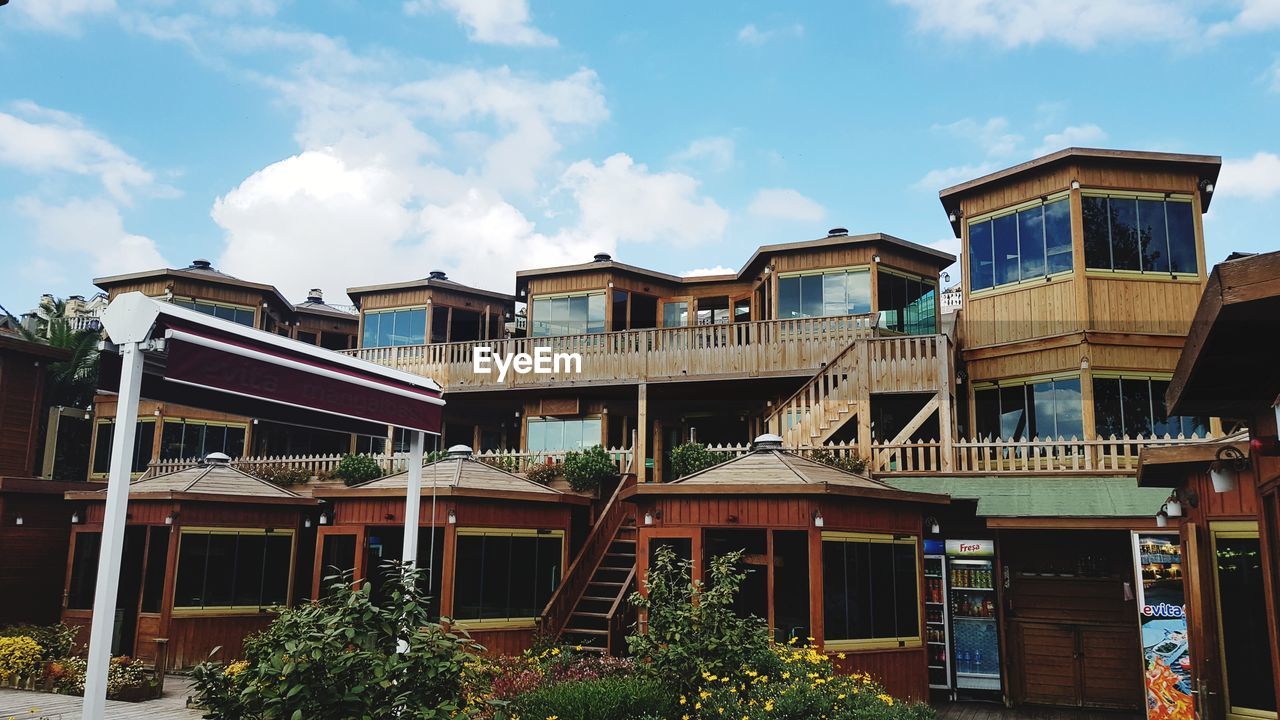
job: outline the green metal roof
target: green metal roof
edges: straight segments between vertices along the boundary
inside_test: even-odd
[[[947,477],[883,477],[884,482],[901,490],[948,494],[957,500],[977,500],[976,515],[984,517],[1142,517],[1155,515],[1168,495],[1168,488],[1139,488],[1134,477],[1064,477],[951,476]]]

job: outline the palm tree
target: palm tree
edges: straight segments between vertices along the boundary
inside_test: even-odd
[[[34,332],[18,322],[14,323],[19,334],[26,340],[68,350],[72,353],[68,359],[51,363],[48,368],[45,397],[46,406],[60,405],[64,406],[85,407],[92,402],[96,389],[98,370],[98,357],[97,344],[100,338],[99,332],[92,330],[73,330],[67,316],[65,299],[45,296],[34,314],[37,318]],[[16,320],[8,310],[0,305],[0,311]]]

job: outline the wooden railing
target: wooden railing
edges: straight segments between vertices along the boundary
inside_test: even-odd
[[[566,573],[560,585],[556,588],[540,616],[541,631],[550,638],[556,638],[564,628],[579,599],[583,594],[595,571],[609,550],[619,529],[628,518],[634,517],[634,505],[621,500],[620,496],[625,489],[636,485],[636,475],[629,471],[621,480],[599,515],[598,519]]]
[[[430,378],[450,391],[579,384],[675,380],[690,377],[749,377],[813,372],[858,340],[879,336],[873,314],[635,330],[606,333],[355,349],[346,354]],[[474,372],[473,353],[480,347],[490,348],[495,356],[509,357],[518,353],[534,354],[536,348],[546,348],[549,353],[577,354],[582,358],[580,371],[560,369],[549,374],[508,372],[502,383],[495,368],[488,374]]]

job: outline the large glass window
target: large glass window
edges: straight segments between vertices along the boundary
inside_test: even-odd
[[[969,224],[968,249],[971,292],[1070,271],[1072,267],[1069,200],[1063,197],[995,217],[989,217]]]
[[[786,275],[779,277],[778,319],[864,314],[871,312],[870,270],[865,268],[859,268]]]
[[[1163,399],[1168,386],[1168,379],[1123,376],[1125,377],[1094,377],[1095,423],[1098,437],[1105,438],[1127,436],[1131,437],[1157,435],[1196,437],[1205,436],[1208,431],[1208,418],[1193,416],[1169,416]]]
[[[666,300],[662,302],[662,327],[682,327],[689,324],[689,301],[674,301]]]
[[[823,564],[823,594],[826,642],[828,646],[888,645],[894,646],[901,642],[920,643],[917,541],[916,537],[825,532],[822,536]]]
[[[245,437],[248,426],[165,418],[162,427],[160,459],[179,459],[202,458],[213,452],[220,452],[234,458],[244,455]]]
[[[1194,274],[1198,272],[1192,204],[1189,199],[1149,197],[1113,194],[1087,194],[1082,199],[1086,268],[1093,270],[1107,270],[1164,274],[1171,273]]]
[[[92,609],[95,594],[101,536],[101,532],[78,532],[73,535],[74,541],[70,582],[67,603],[68,609]]]
[[[148,529],[149,537],[146,555],[146,564],[140,610],[144,612],[155,613],[161,612],[164,581],[166,573],[168,552],[171,528],[164,526],[153,526]]]
[[[724,324],[730,322],[730,308],[728,296],[700,297],[697,301],[696,320],[698,325]]]
[[[228,304],[183,298],[173,298],[170,302],[196,311],[247,326],[254,327],[255,313],[253,308]]]
[[[418,307],[372,312],[365,312],[362,347],[383,347],[413,345],[421,345],[425,343],[426,307]]]
[[[230,530],[184,529],[181,534],[178,555],[174,605],[175,609],[238,608],[259,608],[288,604],[289,578],[292,574],[293,536],[292,531],[254,529]]]
[[[110,456],[114,438],[115,419],[99,419],[96,425],[96,435],[91,472],[96,475],[106,475],[109,471]],[[131,469],[131,473],[141,473],[146,471],[152,458],[155,424],[154,418],[148,418],[137,422],[134,448]]]
[[[975,409],[978,437],[983,438],[999,438],[1009,440],[1034,439],[1083,439],[1081,390],[1079,377],[1024,381],[1006,381],[997,386],[975,388]]]
[[[555,296],[540,296],[532,299],[532,319],[531,336],[552,336],[597,333],[604,332],[606,299],[604,291]]]
[[[554,418],[536,418],[530,417],[528,421],[526,446],[528,452],[555,452],[585,449],[601,444],[601,421],[599,417],[566,419]]]
[[[540,614],[560,581],[563,568],[563,531],[458,528],[456,540],[456,566],[467,571],[454,573],[454,618],[458,620],[485,621],[533,620]]]
[[[931,334],[937,331],[937,283],[916,277],[881,271],[878,275],[878,296],[879,324],[881,328],[909,334]]]

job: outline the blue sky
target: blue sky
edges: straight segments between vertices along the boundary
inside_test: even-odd
[[[1070,145],[1220,154],[1226,162],[1206,229],[1211,261],[1233,250],[1277,250],[1280,221],[1280,0],[1022,0],[889,0],[854,3],[615,3],[530,0],[11,0],[0,15],[0,302],[16,312],[32,307],[41,292],[88,293],[94,276],[186,263],[200,256],[243,278],[276,284],[295,299],[317,285],[332,299],[348,286],[412,279],[443,268],[454,280],[511,292],[514,269],[587,260],[602,249],[621,260],[674,273],[740,266],[758,244],[818,238],[831,226],[888,233],[959,252],[936,197],[939,188]]]

